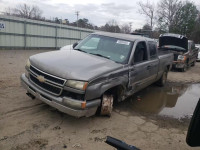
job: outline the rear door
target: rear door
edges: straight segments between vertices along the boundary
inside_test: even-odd
[[[146,41],[141,41],[139,42],[138,42],[135,48],[134,54],[132,58],[132,64],[129,69],[129,86],[131,89],[131,93],[134,93],[145,87],[149,84],[149,78],[150,74],[149,70],[150,68],[149,61],[149,57],[147,49]]]
[[[156,42],[152,41],[148,41],[147,44],[148,44],[149,58],[149,67],[150,65],[149,70],[149,77],[150,83],[153,83],[156,79],[158,71],[159,64],[159,60],[157,50]]]

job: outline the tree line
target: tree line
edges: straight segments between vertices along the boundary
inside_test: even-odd
[[[160,0],[156,5],[153,3],[148,2],[150,1],[143,2],[139,2],[138,5],[140,6],[139,9],[140,13],[146,16],[147,20],[146,28],[147,28],[152,31],[152,35],[157,36],[161,34],[161,33],[165,33],[167,32],[181,34],[186,36],[190,39],[194,40],[196,43],[200,43],[200,13],[196,5],[192,2],[188,0],[184,1],[178,0]],[[145,27],[144,25],[143,28]]]
[[[122,33],[139,32],[149,34],[151,37],[156,38],[161,34],[166,32],[182,34],[193,40],[197,43],[200,43],[200,12],[197,7],[194,3],[190,1],[172,0],[161,0],[156,4],[147,0],[146,2],[140,2],[136,5],[138,5],[138,12],[142,15],[146,17],[146,22],[142,28],[134,30],[133,32],[131,28],[132,24],[130,23],[126,23],[122,25],[119,25],[116,20],[112,19],[108,21],[105,25],[99,27],[93,24],[86,18],[79,19],[75,22],[71,22],[67,19],[60,19],[57,17],[51,19],[47,19],[42,16],[42,10],[37,6],[31,6],[24,4],[19,5],[14,8],[7,8],[5,12],[6,15],[11,15],[26,18],[51,22],[62,24],[66,24],[72,26],[76,26],[84,28],[92,29],[111,32]],[[134,24],[134,19],[133,22]]]
[[[69,22],[69,20],[67,19],[62,19],[57,17],[49,19],[46,18],[42,16],[42,10],[37,6],[30,6],[26,4],[21,4],[13,8],[6,8],[6,9],[4,14],[7,15],[15,16],[25,18],[50,22],[61,24],[65,24],[67,25],[90,29],[99,30],[110,32],[115,32],[119,33],[120,32],[125,33],[129,33],[131,32],[131,28],[129,24],[124,24],[120,26],[118,24],[114,19],[109,20],[104,26],[101,26],[99,27],[91,23],[90,22],[87,18],[78,19],[77,21],[73,22]]]

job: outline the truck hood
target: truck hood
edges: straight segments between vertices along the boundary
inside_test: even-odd
[[[88,81],[91,79],[96,77],[109,71],[112,71],[117,69],[123,67],[123,65],[102,57],[96,56],[82,52],[74,50],[67,50],[65,51],[54,51],[37,54],[30,57],[31,66],[32,65],[41,70],[50,74],[66,79],[72,79],[77,80]]]
[[[188,41],[187,37],[177,34],[167,33],[166,34],[162,34],[159,38],[159,46],[160,48],[164,48],[165,46],[169,46],[169,49],[171,45],[173,47],[171,48],[175,51],[187,51],[188,49]],[[176,48],[179,47],[183,49]]]

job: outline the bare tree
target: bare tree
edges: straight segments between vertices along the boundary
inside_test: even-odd
[[[107,22],[107,24],[109,24],[111,26],[117,26],[118,24],[116,20],[112,19]]]
[[[149,23],[151,27],[152,30],[153,26],[153,22],[155,14],[155,5],[152,3],[151,3],[147,0],[146,3],[140,2],[138,3],[139,7],[140,5],[139,12],[147,17],[150,21],[150,23]]]
[[[21,4],[19,5],[15,8],[10,8],[10,7],[6,9],[5,14],[10,15],[21,17],[25,18],[36,19],[41,19],[42,17],[42,10],[37,6],[30,6],[26,4]]]
[[[100,27],[100,30],[110,32],[120,33],[120,28],[116,20],[112,19],[113,20],[108,21],[105,25]]]
[[[124,33],[130,33],[131,32],[131,28],[129,24],[123,24],[121,27],[121,32]]]
[[[158,8],[157,12],[158,16],[158,27],[162,30],[166,30],[164,31],[170,32],[174,21],[175,21],[176,12],[179,11],[179,10],[182,6],[182,4],[180,0],[161,0],[159,4],[158,2]]]

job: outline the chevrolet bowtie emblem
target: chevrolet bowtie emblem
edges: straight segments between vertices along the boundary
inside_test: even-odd
[[[44,77],[45,76],[39,76],[41,75],[37,76],[37,79],[41,82],[45,82],[46,81]]]

